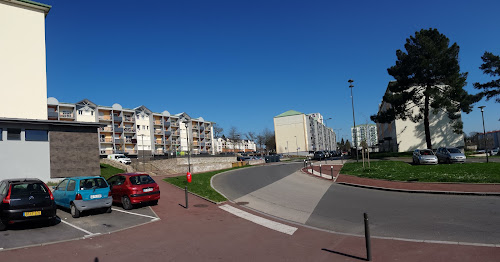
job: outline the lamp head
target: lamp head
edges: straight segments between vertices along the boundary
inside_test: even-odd
[[[351,84],[355,81],[351,79],[350,79],[347,81]]]
[[[481,110],[481,112],[485,111],[483,109],[487,106],[479,106],[478,108],[482,109]]]

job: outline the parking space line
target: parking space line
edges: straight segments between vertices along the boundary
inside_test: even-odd
[[[118,209],[112,208],[113,211],[115,211],[131,214],[135,215],[149,218],[157,220],[160,220],[158,219],[160,218],[151,216],[135,213],[131,212]]]
[[[70,226],[83,232],[87,234],[88,235],[97,235],[86,230],[72,224],[61,219],[61,223],[62,222]]]

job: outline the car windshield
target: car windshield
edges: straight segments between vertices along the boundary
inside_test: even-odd
[[[85,190],[97,188],[107,188],[108,186],[104,179],[102,178],[90,178],[88,179],[84,179],[80,181],[80,190]]]
[[[148,175],[140,175],[138,176],[131,176],[130,179],[131,184],[134,185],[148,184],[155,183],[155,181]]]
[[[125,156],[116,156],[116,158],[128,158]]]
[[[420,151],[421,155],[433,155],[433,152],[430,150],[424,150]]]
[[[22,184],[14,184],[12,185],[11,194],[12,197],[17,197],[30,195],[37,194],[46,194],[48,189],[41,183],[24,183]]]
[[[448,148],[449,153],[461,153],[461,151],[459,149],[455,148]]]

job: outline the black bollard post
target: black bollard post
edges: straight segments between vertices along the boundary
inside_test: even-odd
[[[321,164],[319,165],[320,169],[320,177],[322,177],[322,165]]]
[[[333,164],[331,167],[331,175],[333,181]]]
[[[365,233],[365,237],[367,256],[367,261],[371,261],[371,250],[370,237],[369,224],[368,217],[367,213],[364,213],[364,219]]]
[[[188,193],[187,186],[185,186],[185,204],[186,202],[185,206],[186,210],[188,207]]]

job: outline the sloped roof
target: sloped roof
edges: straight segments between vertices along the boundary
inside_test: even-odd
[[[282,117],[292,116],[295,115],[300,115],[304,113],[302,113],[294,110],[291,110],[287,111],[279,115],[275,116],[275,118]]]

